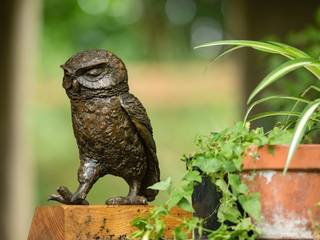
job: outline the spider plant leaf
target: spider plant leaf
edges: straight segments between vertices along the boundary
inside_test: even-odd
[[[304,52],[299,49],[286,44],[274,41],[266,41],[272,44],[280,46],[284,50],[285,50],[287,54],[291,57],[296,58],[311,58],[311,56],[305,52]]]
[[[314,85],[309,85],[300,96],[303,97],[310,91],[313,90],[318,92],[316,93],[320,93],[320,88]],[[292,106],[291,111],[295,111],[294,110],[297,106],[299,103],[298,101]],[[288,123],[290,119],[290,117],[289,115],[286,121]]]
[[[285,174],[293,158],[293,156],[300,142],[304,135],[307,126],[307,122],[311,119],[313,113],[316,111],[320,104],[320,99],[319,99],[310,103],[305,109],[297,123],[295,127],[294,134],[289,147],[286,163],[283,172]]]
[[[279,54],[288,57],[289,59],[302,58],[311,58],[311,56],[304,52],[299,49],[293,47],[279,42],[273,41],[263,41],[241,40],[222,40],[220,41],[215,41],[207,43],[194,47],[194,49],[213,46],[231,45],[235,45],[240,47],[250,47],[254,49],[269,53]]]
[[[218,55],[209,62],[213,63],[215,62],[224,56],[238,49],[246,47],[244,46],[236,46],[231,48],[230,48],[227,50]]]
[[[269,41],[260,41],[240,40],[223,40],[219,41],[215,41],[203,44],[195,47],[194,49],[202,48],[206,47],[215,46],[224,46],[222,45],[231,46],[233,45],[245,47],[250,47],[257,50],[264,52],[275,54],[279,54],[288,58],[292,60],[294,59],[305,58],[311,58],[308,54],[298,49],[288,45],[279,42]],[[318,66],[306,66],[307,69],[314,75],[319,79],[320,79],[320,67]],[[232,49],[235,50],[237,49]]]
[[[286,54],[286,52],[280,46],[270,43],[261,41],[241,40],[222,40],[220,41],[215,41],[203,44],[195,47],[194,49],[197,49],[206,47],[227,45],[233,45],[245,47],[250,47],[264,52],[271,53]]]
[[[245,123],[249,115],[255,106],[262,103],[272,100],[277,100],[282,99],[296,101],[297,103],[302,102],[307,104],[311,102],[310,101],[303,98],[288,96],[274,95],[276,96],[271,96],[263,98],[260,99],[254,102],[249,106],[244,118],[244,121]]]
[[[279,46],[282,46],[285,50],[290,58],[310,58],[311,56],[305,52],[301,51],[301,50],[294,47],[290,46],[289,45],[278,42],[269,41],[269,42]],[[314,75],[319,79],[320,79],[320,70],[319,66],[307,66],[306,68]]]
[[[297,69],[302,67],[311,66],[317,64],[319,65],[319,62],[312,58],[300,58],[302,59],[298,59],[290,60],[284,63],[275,69],[264,78],[253,91],[249,97],[248,102],[246,103],[250,103],[255,96],[265,88],[283,76]]]
[[[268,111],[270,112],[265,112],[253,115],[247,120],[250,122],[263,118],[267,117],[280,116],[286,116],[290,115],[291,116],[300,117],[301,115],[301,113],[300,112],[284,111]]]
[[[304,58],[312,58],[312,56],[311,56],[305,52],[304,52],[299,49],[283,43],[271,41],[268,41],[268,42],[279,46],[282,47],[283,51],[284,49],[286,53],[287,54],[283,56],[285,56],[289,58],[289,59]],[[320,79],[320,68],[316,66],[307,66],[306,68],[314,75],[319,79]]]

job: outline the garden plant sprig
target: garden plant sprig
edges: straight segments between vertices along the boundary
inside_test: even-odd
[[[248,151],[251,146],[262,147],[260,146],[288,143],[292,136],[291,132],[277,127],[268,133],[264,133],[263,128],[250,129],[249,125],[242,122],[238,122],[232,127],[196,139],[197,150],[195,153],[183,156],[182,161],[186,162],[187,172],[174,187],[170,178],[155,184],[150,188],[169,192],[169,199],[162,205],[154,208],[149,215],[143,218],[135,219],[133,223],[138,229],[132,236],[133,238],[144,239],[164,239],[164,232],[166,228],[163,217],[169,214],[171,208],[177,206],[189,212],[193,212],[191,197],[195,186],[201,182],[202,176],[206,176],[210,177],[211,182],[216,185],[221,193],[220,205],[213,214],[217,214],[220,227],[216,230],[205,229],[203,226],[206,220],[195,217],[188,219],[180,219],[180,225],[173,230],[174,239],[179,240],[189,239],[196,228],[200,234],[205,231],[209,240],[226,239],[240,239],[238,240],[256,239],[259,234],[259,229],[254,225],[254,221],[259,222],[261,209],[259,195],[258,193],[250,193],[246,184],[241,181],[241,174],[243,167],[243,160]],[[252,156],[258,156],[256,153]],[[242,211],[238,208],[241,206]],[[232,224],[224,224],[228,222]]]

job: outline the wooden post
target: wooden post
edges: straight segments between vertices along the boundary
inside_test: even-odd
[[[142,206],[134,205],[130,206],[120,205],[115,206],[99,205],[80,206],[76,205],[62,205],[60,206],[43,206],[36,209],[30,230],[28,240],[107,240],[126,239],[136,230],[131,224],[132,220],[139,216],[141,217],[146,215],[153,206]],[[174,208],[168,216],[164,218],[167,228],[165,234],[166,239],[172,237],[171,230],[181,223],[181,220],[191,217],[192,214],[178,208]]]
[[[0,145],[1,167],[0,172],[0,191],[2,196],[0,200],[0,239],[11,240],[15,240],[26,239],[29,225],[32,214],[31,209],[33,202],[33,186],[32,163],[29,151],[30,135],[28,131],[27,120],[32,86],[31,82],[35,79],[36,57],[37,59],[36,50],[38,47],[38,32],[40,24],[41,10],[41,0],[2,0],[0,10],[0,49],[1,54],[0,65],[1,78],[0,101],[1,116],[0,117],[0,132],[1,134]]]
[[[9,141],[7,173],[8,188],[6,193],[3,193],[8,199],[5,215],[8,234],[6,239],[15,240],[26,239],[28,232],[28,228],[32,215],[32,207],[34,203],[34,196],[33,191],[35,184],[34,184],[32,151],[30,143],[30,127],[28,120],[33,90],[33,83],[36,79],[36,70],[39,29],[41,17],[41,0],[18,0],[15,12],[15,18],[12,31],[11,70],[11,95],[9,99],[10,107],[10,137]]]

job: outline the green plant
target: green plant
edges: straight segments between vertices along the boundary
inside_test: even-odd
[[[267,112],[252,117],[250,121],[260,118],[281,115],[288,116],[287,120],[284,122],[285,128],[290,128],[294,122],[295,125],[294,134],[291,140],[286,163],[284,167],[284,172],[286,172],[296,150],[298,145],[301,141],[305,134],[317,129],[316,125],[319,121],[318,116],[319,115],[318,108],[320,104],[320,98],[318,97],[312,100],[304,99],[305,94],[312,89],[316,90],[319,94],[320,89],[315,86],[310,86],[304,90],[304,92],[301,97],[285,96],[276,96],[266,97],[253,102],[253,100],[261,91],[281,78],[297,69],[304,68],[314,75],[315,79],[320,80],[320,62],[317,57],[313,57],[297,48],[279,42],[267,41],[232,40],[226,40],[207,43],[197,47],[198,48],[217,46],[234,46],[221,54],[217,58],[240,48],[249,47],[262,52],[281,55],[289,59],[289,60],[277,67],[266,76],[258,85],[250,95],[247,103],[250,104],[248,112],[246,118],[249,114],[249,113],[256,105],[266,101],[277,99],[285,99],[294,101],[291,111],[279,111]],[[296,111],[297,107],[300,103],[305,104],[305,107],[300,111]],[[298,117],[292,121],[292,117]]]
[[[195,153],[183,156],[182,160],[186,163],[187,169],[186,174],[174,188],[170,178],[155,184],[151,188],[169,192],[169,199],[162,205],[154,208],[149,215],[144,218],[135,219],[132,224],[139,229],[131,237],[145,240],[150,239],[163,239],[163,234],[166,228],[162,218],[169,213],[171,208],[178,206],[187,211],[193,212],[191,201],[191,196],[195,186],[201,182],[201,176],[209,176],[212,183],[217,186],[222,195],[219,207],[211,214],[217,214],[220,227],[216,230],[204,229],[203,224],[206,220],[193,217],[190,219],[181,219],[181,224],[173,230],[173,235],[176,240],[188,239],[188,235],[192,234],[197,227],[200,234],[205,230],[208,235],[208,239],[237,239],[241,240],[250,239],[254,239],[258,236],[259,232],[253,221],[259,221],[260,217],[260,202],[258,193],[250,193],[247,187],[242,181],[240,175],[242,170],[244,157],[248,152],[249,147],[253,145],[258,147],[266,145],[271,145],[283,143],[287,143],[291,136],[290,132],[277,127],[268,133],[264,133],[263,128],[251,129],[248,123],[238,122],[232,127],[226,129],[218,133],[216,132],[210,134],[209,136],[197,138],[196,143],[198,149]],[[257,153],[253,153],[253,156],[258,157]],[[243,211],[239,211],[239,204]],[[225,223],[227,222],[232,223],[231,225]]]

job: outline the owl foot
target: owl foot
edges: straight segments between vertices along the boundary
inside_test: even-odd
[[[88,201],[83,198],[80,193],[76,192],[75,194],[72,194],[70,190],[66,187],[64,186],[60,186],[57,190],[58,194],[53,194],[49,196],[48,200],[51,201],[56,201],[64,204],[73,205],[87,205],[89,204]]]
[[[128,197],[113,197],[108,199],[105,203],[108,205],[147,205],[147,199],[145,197],[141,196],[130,196]]]

